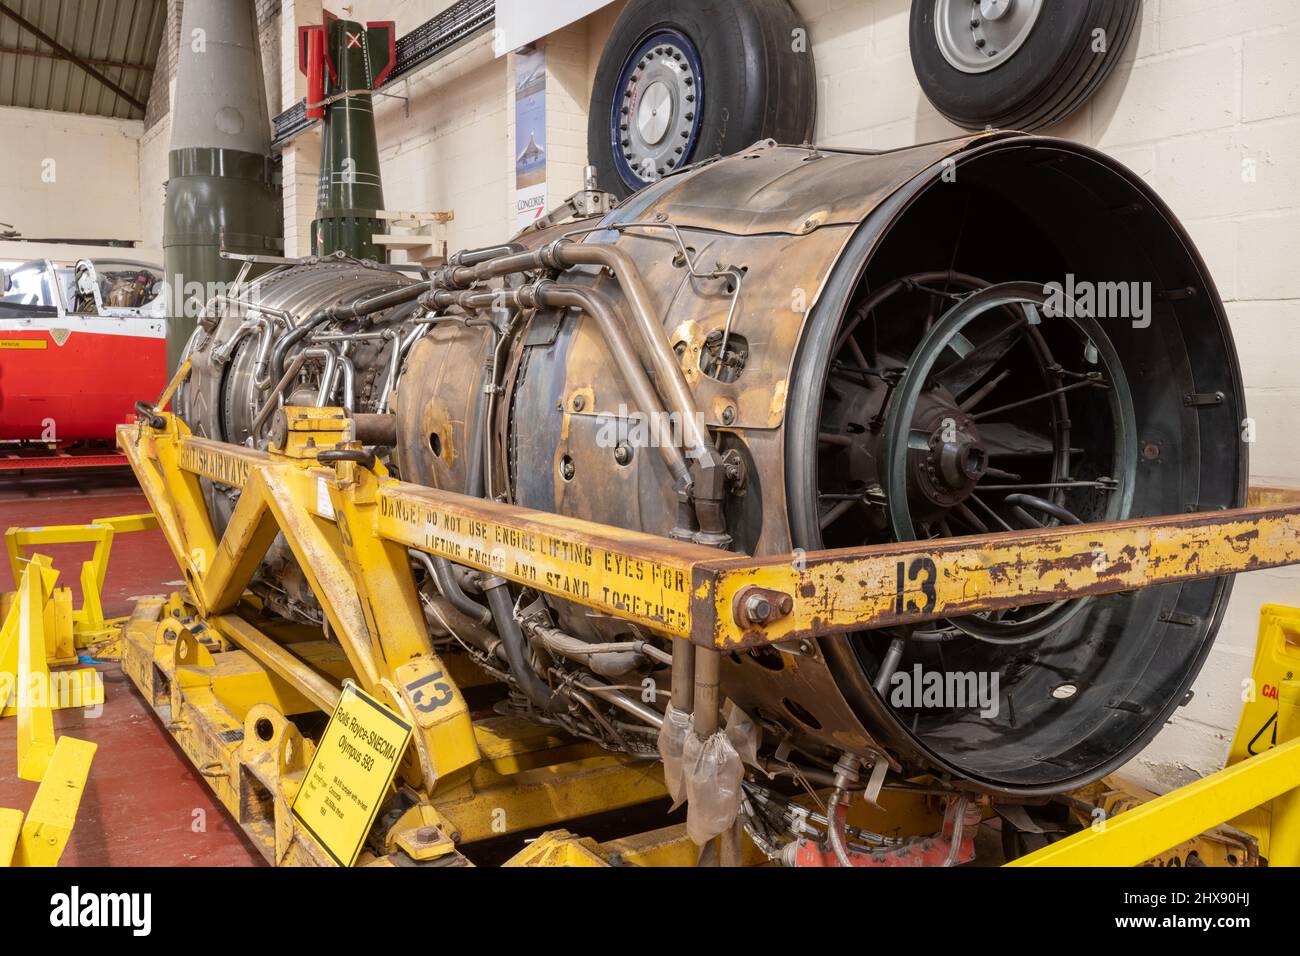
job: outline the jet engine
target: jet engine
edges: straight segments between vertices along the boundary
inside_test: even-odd
[[[743,153],[683,169],[643,189],[606,214],[535,228],[498,247],[463,251],[421,276],[338,257],[277,269],[209,312],[190,347],[194,370],[181,408],[198,434],[261,447],[272,441],[282,405],[342,406],[355,417],[358,438],[402,480],[757,556],[1239,507],[1247,478],[1242,381],[1224,309],[1205,265],[1171,212],[1140,178],[1099,152],[1067,141],[997,132],[883,153],[760,143]],[[1230,581],[1213,579],[809,641],[723,655],[720,690],[758,743],[751,762],[767,772],[827,784],[841,755],[888,753],[895,767],[978,792],[1031,796],[1061,792],[1108,774],[1146,745],[1186,697],[1220,623]],[[470,656],[506,686],[500,705],[619,750],[653,755],[665,705],[672,643],[649,626],[495,580],[447,561],[412,555],[433,636]],[[278,614],[320,620],[290,554],[273,552],[256,583]],[[229,515],[233,491],[211,489],[213,514]]]

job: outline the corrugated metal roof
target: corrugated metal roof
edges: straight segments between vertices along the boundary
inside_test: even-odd
[[[147,102],[166,20],[166,0],[0,0],[0,105],[142,120],[145,110],[139,105]],[[74,56],[70,57],[38,37],[32,26]],[[91,75],[86,66],[120,88],[120,93]],[[28,22],[30,27],[23,25],[10,13]]]

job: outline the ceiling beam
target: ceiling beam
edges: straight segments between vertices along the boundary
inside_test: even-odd
[[[142,112],[146,110],[147,105],[103,74],[87,60],[62,45],[0,0],[0,16],[8,17],[29,33],[52,48],[55,54],[72,63]]]
[[[153,66],[122,61],[90,58],[85,58],[86,62],[92,65],[105,68],[114,68],[132,70],[152,73],[156,69]],[[6,46],[0,45],[0,54],[8,54],[62,61],[66,61],[65,57],[57,53],[40,50]]]

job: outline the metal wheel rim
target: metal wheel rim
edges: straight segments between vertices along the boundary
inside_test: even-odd
[[[625,63],[615,90],[610,126],[611,145],[616,167],[628,188],[638,189],[657,180],[688,162],[698,141],[702,123],[703,91],[703,71],[695,45],[683,34],[675,30],[662,30],[654,33],[640,44]]]
[[[1042,11],[1043,0],[935,0],[934,21],[937,46],[947,62],[960,72],[971,74],[981,74],[995,69],[1009,61],[1029,37]]]

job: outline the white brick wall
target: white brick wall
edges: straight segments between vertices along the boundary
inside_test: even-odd
[[[298,137],[282,150],[282,173],[285,255],[291,257],[310,255],[310,225],[314,217],[318,192],[320,153],[320,132],[318,128]],[[279,74],[276,86],[280,92],[280,101],[269,110],[273,115],[288,109],[306,96],[306,79],[299,70],[297,56],[297,34],[300,26],[323,23],[322,0],[283,0],[279,15]]]
[[[409,107],[400,100],[376,96],[375,107],[386,205],[391,209],[419,211],[452,211],[455,217],[448,227],[448,242],[451,249],[498,243],[511,232],[505,205],[507,140],[507,58],[493,59],[490,36],[481,37],[440,60],[437,65],[389,88],[389,92],[409,98]]]

